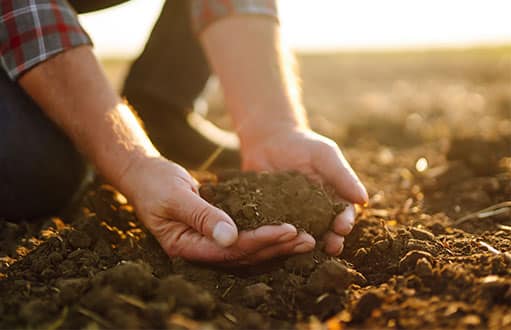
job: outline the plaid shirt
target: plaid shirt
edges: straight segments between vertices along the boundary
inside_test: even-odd
[[[22,74],[31,68],[59,53],[80,45],[92,44],[91,40],[80,24],[76,13],[66,0],[0,0],[0,65],[14,81]],[[239,14],[262,15],[277,18],[277,10],[275,0],[191,0],[192,25],[198,33],[218,19],[231,15]]]
[[[40,63],[61,52],[77,46],[92,44],[90,38],[80,25],[76,13],[66,0],[0,0],[0,64],[12,80],[16,80],[21,74]],[[265,15],[277,18],[277,11],[275,0],[191,0],[192,23],[197,33],[215,21],[225,16],[237,14]]]
[[[277,19],[278,17],[277,9],[275,0],[193,0],[191,9],[192,21],[195,30],[199,32],[206,28],[209,25],[220,18],[231,15],[242,14],[258,15],[269,16]]]

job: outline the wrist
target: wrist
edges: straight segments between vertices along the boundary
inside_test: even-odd
[[[265,140],[274,138],[280,135],[309,129],[309,125],[305,117],[292,115],[288,116],[280,115],[282,116],[269,116],[259,115],[256,113],[252,118],[248,117],[241,124],[236,126],[237,133],[240,139],[240,143],[242,148],[250,147]]]
[[[144,180],[144,176],[151,172],[150,168],[153,168],[159,164],[168,163],[168,160],[161,156],[161,155],[141,153],[134,152],[131,156],[123,170],[119,174],[118,178],[114,184],[132,203],[136,200],[137,191],[141,184]]]

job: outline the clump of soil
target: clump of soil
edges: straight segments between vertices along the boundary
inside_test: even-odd
[[[319,238],[329,229],[333,220],[346,206],[341,202],[333,202],[334,196],[331,192],[327,192],[323,187],[310,181],[303,174],[286,172],[280,173],[262,173],[231,171],[219,175],[219,181],[203,183],[200,189],[200,194],[209,202],[227,212],[235,222],[240,230],[254,229],[263,225],[270,225],[286,223],[293,224],[298,228],[311,233],[314,237]]]

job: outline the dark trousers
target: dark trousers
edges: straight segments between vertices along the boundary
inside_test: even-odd
[[[133,64],[126,80],[123,93],[138,112],[150,137],[163,155],[187,167],[196,168],[217,146],[203,138],[186,124],[185,114],[192,106],[194,100],[203,88],[210,74],[207,62],[189,21],[189,6],[186,0],[173,0],[166,3],[141,56]],[[69,140],[15,82],[10,81],[4,73],[0,71],[0,218],[12,220],[42,216],[57,212],[69,202],[80,186],[85,176],[86,162]],[[101,9],[127,0],[71,0],[70,2],[78,12]],[[219,164],[239,164],[237,153],[225,153]]]

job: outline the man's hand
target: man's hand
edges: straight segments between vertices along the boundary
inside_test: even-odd
[[[335,187],[339,196],[353,203],[367,203],[367,194],[364,188],[334,142],[311,131],[307,128],[305,113],[296,76],[293,69],[292,58],[281,41],[280,28],[275,20],[254,16],[232,16],[212,25],[202,33],[201,40],[214,70],[222,83],[226,105],[232,115],[235,127],[239,135],[244,169],[257,170],[296,170]],[[324,238],[326,242],[326,250],[329,254],[337,255],[342,251],[344,238],[351,230],[355,216],[354,208],[351,204],[345,211],[336,218],[332,230]]]
[[[254,137],[243,144],[242,153],[243,166],[244,170],[269,171],[295,170],[303,173],[313,179],[333,186],[339,196],[349,202],[363,204],[367,202],[368,196],[364,187],[344,157],[337,145],[331,140],[306,129],[291,129],[276,126],[272,133],[266,126],[264,136]],[[335,219],[331,230],[324,237],[326,245],[325,250],[329,255],[338,255],[342,252],[345,236],[350,233],[354,224],[355,214],[354,205],[351,204]]]
[[[310,236],[300,233],[291,225],[269,226],[246,232],[238,233],[233,222],[225,213],[209,204],[200,198],[195,180],[181,167],[161,157],[150,141],[127,105],[123,104],[108,82],[89,47],[84,46],[75,48],[58,55],[32,69],[20,78],[19,83],[41,107],[71,138],[84,154],[94,163],[101,174],[133,203],[139,217],[158,240],[167,253],[195,260],[233,264],[254,263],[280,255],[304,252],[313,248],[315,242]]]
[[[225,212],[209,204],[199,196],[197,183],[184,168],[163,158],[145,159],[131,166],[122,179],[121,184],[135,207],[138,216],[157,239],[166,253],[172,256],[181,256],[187,259],[206,262],[218,262],[227,265],[252,264],[278,256],[310,251],[315,245],[314,239],[306,233],[298,233],[294,226],[287,224],[275,226],[264,226],[254,230],[238,232],[234,223]]]

